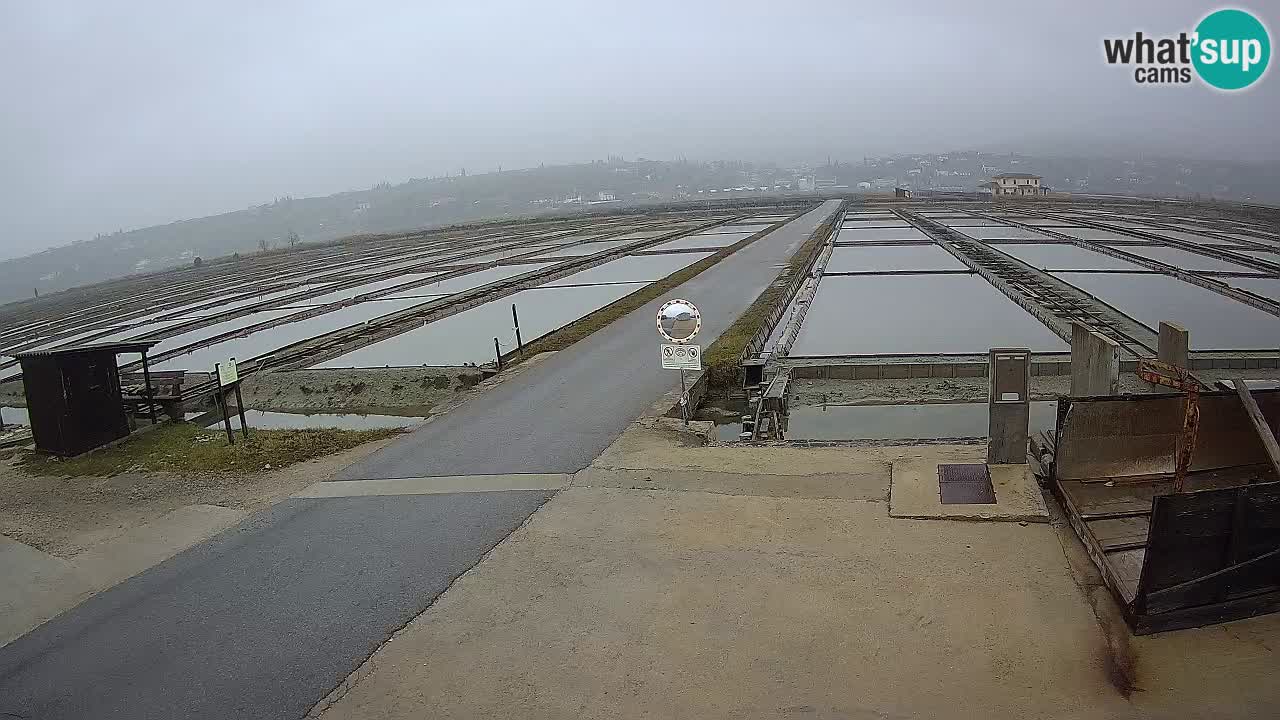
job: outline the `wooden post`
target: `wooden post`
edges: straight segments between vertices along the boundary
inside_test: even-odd
[[[496,368],[501,371],[502,368],[502,361],[499,340],[497,337],[494,337],[494,342],[496,361]]]
[[[219,369],[221,363],[215,363],[215,380],[218,384],[217,395],[220,409],[223,419],[225,430],[228,438],[229,444],[234,445],[234,436],[229,415],[226,396],[225,389],[221,384]]]
[[[1236,378],[1233,382],[1246,412],[1254,426],[1269,459],[1278,476],[1280,476],[1280,446],[1255,400],[1252,396],[1244,379]]]
[[[145,393],[149,407],[149,414],[152,425],[157,424],[157,418],[154,397],[149,370],[148,358],[146,349],[141,350],[142,362],[142,366],[144,377],[144,381]]]
[[[241,428],[242,436],[247,440],[249,436],[248,432],[241,391],[240,382],[236,382],[234,387]]]
[[[518,352],[521,358],[523,356],[523,345],[517,312],[516,303],[511,306]]]

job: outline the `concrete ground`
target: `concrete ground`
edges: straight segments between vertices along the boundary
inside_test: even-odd
[[[1273,682],[1280,648],[1280,616],[1141,638],[1113,638],[1103,631],[1110,599],[1100,590],[1070,532],[1058,524],[890,518],[888,502],[893,464],[937,451],[926,447],[848,448],[698,447],[669,442],[679,432],[667,423],[647,421],[635,424],[610,449],[374,655],[312,713],[327,718],[799,717],[804,718],[1019,717],[1030,718],[1201,717],[1269,717],[1280,700],[1280,684]]]

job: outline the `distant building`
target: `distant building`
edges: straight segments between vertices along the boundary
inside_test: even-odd
[[[1047,194],[1047,188],[1042,187],[1041,183],[1042,177],[1037,175],[1026,173],[1002,173],[994,176],[990,184],[993,195],[997,197],[1008,196],[1035,196]]]
[[[899,187],[895,188],[895,198],[912,198],[912,192],[910,189]]]

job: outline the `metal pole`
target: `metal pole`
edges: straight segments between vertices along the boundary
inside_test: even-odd
[[[496,361],[496,368],[501,371],[502,368],[502,363],[501,352],[498,338],[494,336],[494,342]]]
[[[681,392],[680,402],[681,410],[681,414],[685,428],[689,423],[689,412],[686,392],[686,383],[684,370],[680,368]]]
[[[145,391],[150,411],[150,418],[152,425],[157,424],[157,418],[154,397],[149,370],[147,352],[144,348],[141,352]]]
[[[242,434],[245,439],[249,438],[241,391],[240,382],[237,382],[234,387]]]
[[[518,351],[520,357],[523,357],[523,346],[517,312],[516,304],[513,303],[511,307]]]

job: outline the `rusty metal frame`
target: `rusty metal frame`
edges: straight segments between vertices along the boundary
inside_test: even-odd
[[[1192,461],[1195,447],[1198,441],[1200,421],[1199,392],[1198,383],[1192,382],[1185,385],[1186,394],[1184,416],[1182,431],[1178,439],[1175,461],[1175,469],[1173,487],[1173,492],[1178,493],[1184,492],[1186,476]]]

